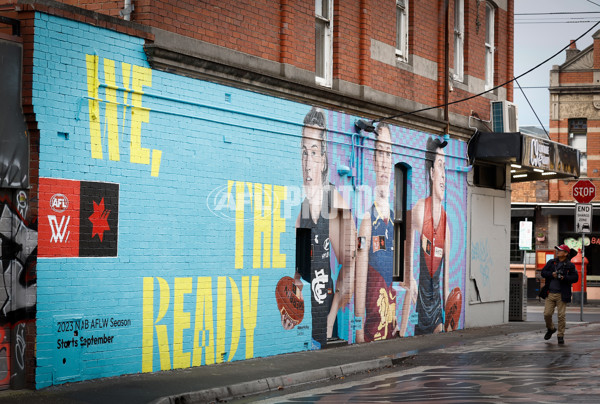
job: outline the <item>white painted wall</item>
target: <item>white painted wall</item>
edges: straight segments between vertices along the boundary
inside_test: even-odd
[[[467,270],[465,306],[465,328],[488,326],[500,324],[508,322],[509,292],[510,240],[511,218],[510,213],[511,193],[509,184],[506,190],[497,190],[470,186],[468,192],[468,211],[470,215],[468,219],[468,234],[467,239],[470,245],[467,249]],[[510,174],[507,167],[506,177],[509,182]],[[469,173],[469,183],[472,183],[472,173]]]

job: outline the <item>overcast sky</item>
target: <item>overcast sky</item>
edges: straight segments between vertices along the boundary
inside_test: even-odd
[[[600,0],[515,0],[515,44],[514,73],[516,78],[551,56],[592,27],[600,20]],[[535,70],[519,79],[518,82],[523,89],[526,98],[514,82],[514,101],[518,105],[519,121],[520,126],[541,126],[533,111],[535,111],[544,127],[549,131],[549,72],[553,65],[559,65],[565,62],[565,51]],[[599,25],[577,42],[577,48],[582,50],[592,44],[592,35],[600,29]],[[528,98],[534,110],[527,103]],[[567,14],[547,14],[549,13],[569,13]],[[537,15],[523,15],[534,13]]]

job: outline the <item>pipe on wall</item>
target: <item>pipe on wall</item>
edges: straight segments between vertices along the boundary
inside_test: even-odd
[[[131,15],[134,9],[133,0],[125,0],[124,2],[124,6],[123,10],[120,11],[120,15],[122,16],[124,20],[129,21],[131,20]]]

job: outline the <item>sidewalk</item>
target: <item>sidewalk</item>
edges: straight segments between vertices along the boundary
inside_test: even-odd
[[[519,333],[539,333],[541,338],[545,330],[543,322],[511,322],[502,325],[461,330],[455,332],[405,338],[312,351],[308,351],[215,365],[149,374],[128,375],[61,385],[37,391],[21,390],[0,392],[0,403],[59,403],[63,404],[90,403],[126,403],[130,404],[143,403],[167,404],[172,403],[198,403],[223,400],[238,396],[247,395],[283,388],[304,383],[392,366],[407,358],[428,350],[466,344],[500,335]]]

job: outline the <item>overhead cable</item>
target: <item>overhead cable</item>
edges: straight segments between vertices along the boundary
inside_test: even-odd
[[[491,92],[512,82],[523,77],[524,76],[535,70],[557,56],[565,50],[570,47],[571,44],[569,43],[554,54],[527,71],[503,83],[484,91],[465,98],[450,102],[420,109],[380,118],[372,121],[374,122],[382,122],[389,119],[396,119],[404,116],[409,115],[456,104],[470,100]],[[575,42],[587,35],[590,32],[600,24],[600,20],[577,38],[576,37]]]

